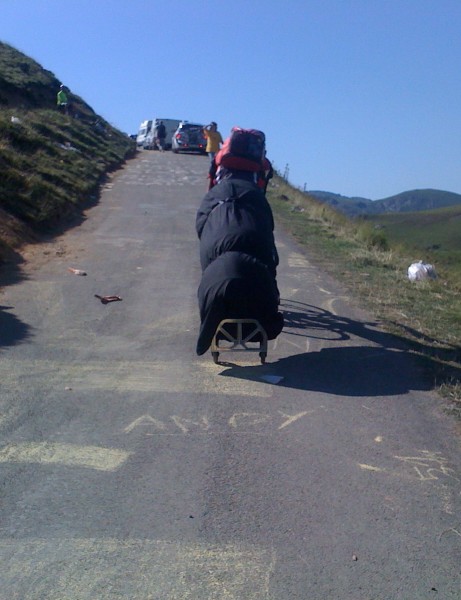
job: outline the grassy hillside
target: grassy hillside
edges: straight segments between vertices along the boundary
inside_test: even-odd
[[[436,236],[436,227],[433,232],[430,225],[433,216],[415,213],[421,220],[413,221],[411,235],[408,222],[399,229],[397,223],[410,215],[394,215],[393,225],[377,226],[374,221],[350,219],[323,203],[290,186],[277,176],[267,194],[278,221],[306,248],[306,252],[344,284],[358,301],[375,315],[384,328],[400,338],[421,360],[435,387],[441,390],[454,404],[454,409],[461,417],[461,280],[459,276],[460,263],[453,259],[460,248],[455,224],[453,228],[454,237],[449,236],[446,224],[439,227],[441,231],[445,228],[447,234],[443,239]],[[408,280],[407,271],[409,265],[420,258],[428,262],[428,257],[433,261],[439,278],[415,283]],[[417,246],[417,232],[425,217],[427,224],[426,234],[421,236],[421,246]],[[433,240],[442,240],[440,249],[424,251],[425,240],[432,240],[428,243],[434,246]],[[455,218],[456,210],[439,211],[439,214]],[[446,249],[445,255],[440,251]]]
[[[427,261],[441,266],[450,270],[450,274],[461,286],[461,204],[436,210],[397,214],[379,215],[369,219],[375,226],[381,228],[392,243],[402,245],[412,251],[415,258],[423,258]]]
[[[44,69],[36,62],[7,44],[0,42],[0,105],[4,106],[28,108],[37,108],[56,105],[56,94],[60,83],[52,73]]]
[[[56,106],[56,96],[60,83],[56,77],[33,60],[6,44],[0,43],[0,262],[26,239],[30,239],[34,234],[49,230],[81,211],[84,206],[96,199],[99,186],[105,174],[118,167],[135,152],[134,143],[127,135],[117,130],[94,112],[79,96],[69,94],[73,107],[72,116],[60,113]]]

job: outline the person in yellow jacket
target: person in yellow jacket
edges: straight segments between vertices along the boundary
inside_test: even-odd
[[[212,122],[203,129],[203,133],[207,141],[206,151],[210,158],[212,162],[216,154],[220,149],[220,145],[224,142],[220,133],[217,129],[217,122]]]

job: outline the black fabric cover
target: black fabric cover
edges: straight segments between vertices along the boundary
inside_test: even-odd
[[[223,319],[242,319],[249,318],[258,320],[267,333],[269,339],[275,339],[283,329],[283,316],[278,310],[278,292],[274,277],[270,273],[267,267],[260,260],[241,252],[231,251],[217,257],[202,273],[202,278],[198,291],[198,299],[201,322],[200,331],[196,349],[198,355],[204,354],[210,346],[214,335],[219,324]]]
[[[266,265],[275,279],[276,273],[276,268],[278,264],[278,256],[273,235],[274,223],[271,208],[263,192],[251,181],[233,178],[224,180],[210,190],[205,196],[197,213],[196,220],[196,229],[200,242],[200,258],[202,270],[206,269],[217,257],[229,251],[238,251],[243,252],[260,260]]]

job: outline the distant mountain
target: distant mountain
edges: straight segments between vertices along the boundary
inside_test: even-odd
[[[445,191],[429,189],[423,190],[412,190],[373,202],[373,206],[377,212],[381,213],[394,212],[412,212],[424,210],[429,210],[461,204],[461,195],[456,193]]]
[[[306,194],[318,200],[331,206],[335,209],[346,214],[348,216],[356,216],[364,214],[368,214],[373,210],[372,206],[373,202],[369,199],[358,197],[347,197],[334,193],[322,191],[307,191]]]
[[[425,210],[430,210],[454,205],[461,204],[461,194],[445,191],[430,189],[408,191],[386,198],[374,201],[365,198],[357,197],[348,197],[334,193],[322,191],[308,191],[306,194],[322,202],[326,203],[341,212],[352,217],[363,215],[373,215],[394,212],[413,212]]]

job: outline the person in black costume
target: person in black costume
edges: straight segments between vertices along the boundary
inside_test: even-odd
[[[278,310],[280,296],[277,288],[276,273],[278,258],[274,237],[274,222],[271,208],[262,190],[256,185],[254,172],[226,170],[225,176],[204,197],[196,217],[196,229],[200,242],[200,254],[202,277],[198,292],[201,326],[196,350],[199,355],[204,354],[210,346],[219,323],[224,319],[257,319],[266,332],[269,340],[277,338],[283,328],[283,315]]]
[[[271,164],[265,159],[264,134],[258,131],[234,128],[226,149],[221,149],[210,168],[210,189],[203,199],[196,216],[196,229],[200,242],[200,258],[202,270],[202,277],[198,292],[201,326],[196,350],[199,355],[204,354],[210,346],[219,324],[223,319],[256,319],[265,331],[269,340],[277,338],[283,328],[283,314],[277,310],[280,298],[276,281],[276,271],[279,261],[274,236],[274,221],[272,211],[265,195],[266,184],[271,175]],[[260,161],[255,156],[256,149],[261,154]]]

